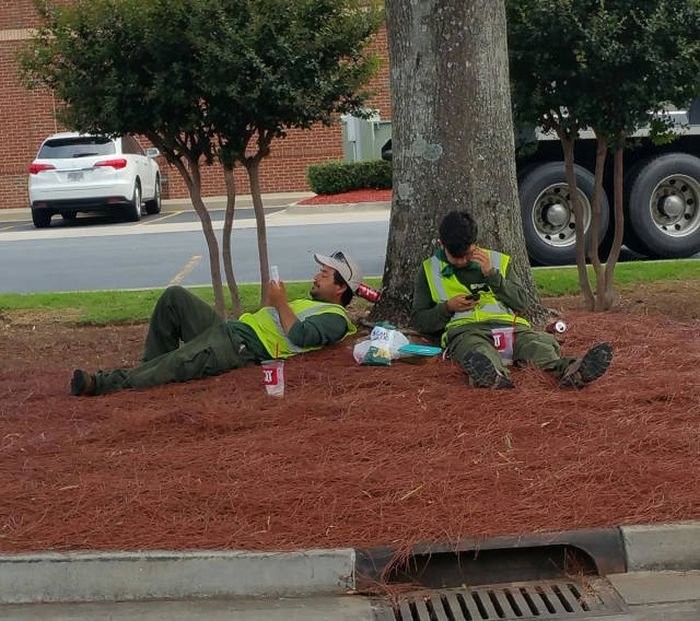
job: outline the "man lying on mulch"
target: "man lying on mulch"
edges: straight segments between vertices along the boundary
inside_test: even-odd
[[[81,369],[74,370],[70,391],[75,396],[104,394],[127,388],[142,388],[212,376],[274,358],[283,359],[339,342],[357,330],[345,311],[362,279],[362,273],[357,263],[347,254],[338,251],[330,256],[315,254],[314,259],[322,266],[315,276],[310,293],[312,300],[302,299],[288,301],[284,282],[270,281],[269,304],[254,313],[245,313],[236,321],[225,321],[205,302],[182,287],[169,287],[158,300],[151,318],[145,344],[142,364],[134,368],[99,371],[93,375]]]

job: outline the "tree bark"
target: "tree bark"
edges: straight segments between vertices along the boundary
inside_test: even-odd
[[[262,201],[259,174],[259,168],[260,160],[258,156],[245,159],[245,165],[249,176],[252,199],[256,221],[258,248],[261,282],[261,305],[264,305],[267,298],[269,286],[269,264],[264,207]]]
[[[224,224],[222,235],[223,235],[222,243],[223,247],[222,252],[222,257],[231,303],[232,315],[235,320],[241,315],[242,310],[240,296],[235,277],[232,263],[231,236],[235,210],[236,194],[236,189],[233,168],[223,166],[224,177],[227,193],[227,199]]]
[[[444,215],[453,210],[469,210],[480,227],[479,244],[512,255],[512,268],[531,299],[531,319],[543,319],[547,312],[540,305],[527,257],[517,191],[509,83],[504,0],[422,0],[418,2],[386,0],[393,113],[393,198],[381,300],[373,310],[373,318],[388,319],[405,326],[410,313],[415,275],[422,261],[434,251],[438,225]]]
[[[189,170],[181,160],[177,159],[173,162],[185,181],[194,209],[200,220],[208,248],[211,278],[215,301],[215,310],[221,317],[225,319],[225,309],[218,241],[214,232],[210,215],[201,197],[201,177],[198,162],[189,161]]]
[[[608,142],[604,135],[597,138],[595,171],[595,179],[592,209],[592,215],[589,254],[596,277],[596,298],[594,310],[604,310],[606,282],[605,272],[600,260],[598,249],[600,239],[601,199],[604,191],[603,186],[603,179],[605,163],[607,158]]]
[[[618,137],[616,149],[614,155],[614,235],[611,249],[605,267],[605,285],[604,304],[602,310],[609,310],[614,305],[614,272],[620,253],[623,240],[624,228],[623,193],[624,166],[623,164],[624,136]]]
[[[575,234],[576,244],[576,261],[578,277],[585,305],[588,310],[593,310],[595,306],[595,299],[588,275],[586,263],[585,230],[585,219],[577,184],[574,166],[574,146],[575,140],[564,128],[559,128],[557,132],[559,136],[563,151],[565,164],[565,172],[573,207],[576,224]]]

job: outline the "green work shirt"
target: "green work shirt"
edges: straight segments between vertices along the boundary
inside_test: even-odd
[[[479,265],[475,261],[462,268],[454,268],[454,274],[460,282],[471,290],[476,292],[488,287],[493,292],[497,299],[515,312],[523,314],[528,305],[526,293],[512,275],[513,271],[509,269],[505,279],[498,270],[494,270],[488,276],[484,276]],[[434,303],[424,268],[420,268],[416,277],[411,320],[414,328],[423,334],[440,336],[453,315],[447,309],[447,302]],[[493,322],[484,322],[485,326]]]
[[[310,316],[302,321],[298,320],[292,325],[287,336],[292,343],[299,347],[315,347],[333,344],[342,340],[348,330],[347,321],[341,315],[330,313],[323,313]],[[257,362],[267,360],[270,356],[260,340],[250,326],[242,322],[233,320],[226,323],[231,333],[239,337],[245,344]]]

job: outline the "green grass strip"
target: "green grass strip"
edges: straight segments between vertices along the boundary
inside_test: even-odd
[[[104,324],[137,323],[147,321],[157,298],[163,289],[15,294],[0,294],[0,313],[12,311],[47,312],[59,322],[63,319],[80,324]],[[693,260],[627,262],[619,264],[615,271],[615,287],[622,289],[642,283],[663,281],[700,279],[700,261]],[[533,268],[533,274],[540,295],[544,297],[556,297],[564,295],[576,295],[579,291],[577,271],[575,267]],[[244,310],[251,311],[258,307],[260,291],[258,284],[244,284],[239,287]],[[310,289],[310,282],[286,282],[289,299],[305,297]],[[208,302],[213,303],[212,287],[193,287],[191,290]],[[364,281],[371,286],[378,288],[381,282],[381,278],[368,278]],[[228,294],[225,288],[225,294],[228,304]]]

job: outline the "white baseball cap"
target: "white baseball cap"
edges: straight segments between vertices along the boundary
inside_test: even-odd
[[[318,254],[314,254],[314,258],[317,263],[330,267],[336,270],[354,293],[361,283],[363,277],[362,272],[358,264],[348,255],[342,251],[338,251],[329,256]]]

